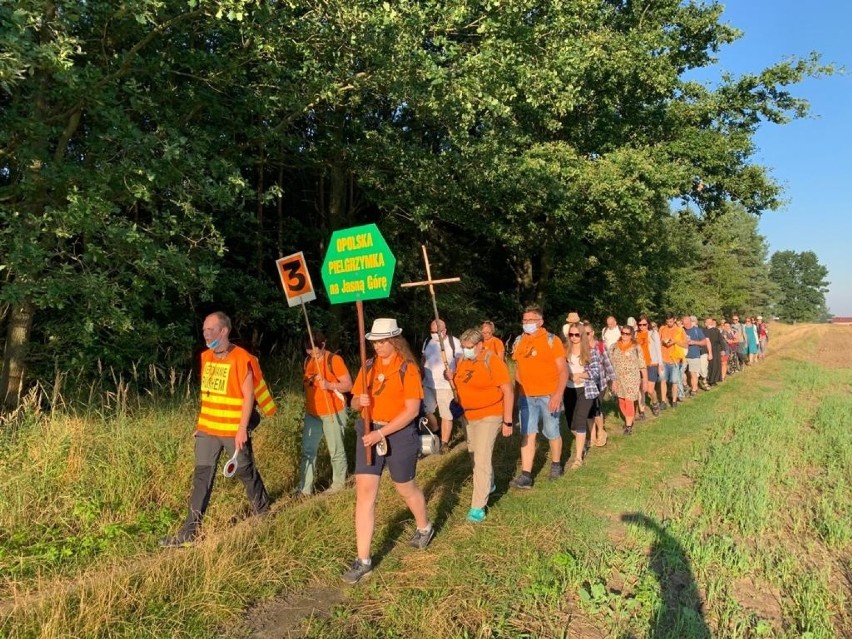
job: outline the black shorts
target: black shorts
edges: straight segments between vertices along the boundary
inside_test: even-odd
[[[602,415],[601,399],[600,396],[596,396],[593,401],[589,411],[588,419],[593,419],[597,417]]]
[[[396,483],[405,483],[413,480],[415,476],[417,461],[420,450],[420,438],[414,422],[386,437],[388,450],[386,456],[378,455],[373,446],[372,465],[366,465],[366,454],[362,439],[364,434],[363,421],[359,419],[356,423],[355,474],[367,474],[381,476],[383,470],[387,465],[392,481]]]

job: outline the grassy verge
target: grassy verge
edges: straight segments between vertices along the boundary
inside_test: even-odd
[[[639,427],[631,439],[614,433],[605,449],[594,449],[585,467],[552,484],[542,476],[532,492],[519,494],[505,491],[517,463],[517,440],[501,441],[497,451],[498,494],[487,520],[476,527],[464,521],[470,496],[469,461],[462,451],[423,463],[417,473],[440,533],[426,553],[407,548],[411,517],[386,481],[379,502],[375,546],[378,565],[370,580],[351,590],[329,618],[308,620],[302,629],[308,637],[839,637],[852,629],[848,576],[852,562],[852,459],[850,375],[848,369],[827,369],[813,361],[817,339],[810,338],[672,413]],[[155,542],[182,517],[191,471],[191,408],[163,408],[110,420],[63,416],[24,427],[0,443],[0,588],[7,603],[0,611],[0,634],[12,637],[173,637],[246,636],[243,610],[276,594],[298,592],[316,584],[335,585],[353,547],[351,491],[294,505],[285,498],[298,464],[299,397],[284,397],[282,413],[258,431],[259,462],[270,490],[278,499],[273,517],[230,523],[246,506],[240,485],[219,478],[208,521],[208,538],[193,549],[162,553]]]

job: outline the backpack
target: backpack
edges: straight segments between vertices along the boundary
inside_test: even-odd
[[[335,382],[340,382],[339,378],[334,373],[332,367],[332,358],[336,353],[332,353],[326,350],[325,365],[325,370],[333,377]],[[351,391],[344,392],[336,391],[331,391],[340,396],[344,404],[344,408],[348,409],[350,405],[353,396]],[[305,360],[303,366],[303,371],[307,366],[307,364],[311,361],[312,357],[308,356]]]
[[[455,349],[454,338],[451,332],[447,331],[446,337],[449,341],[452,355],[449,359],[453,359],[455,356]],[[421,354],[423,353],[430,342],[432,338],[430,336],[424,340],[421,350]],[[441,351],[445,353],[444,347],[443,340],[441,343]]]

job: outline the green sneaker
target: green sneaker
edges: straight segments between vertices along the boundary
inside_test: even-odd
[[[467,521],[474,523],[479,523],[483,521],[486,517],[486,511],[482,508],[471,508],[467,515]]]

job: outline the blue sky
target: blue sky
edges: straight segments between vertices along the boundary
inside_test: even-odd
[[[778,250],[814,251],[829,271],[830,290],[826,297],[830,311],[835,315],[852,316],[852,179],[852,47],[849,43],[852,24],[852,0],[729,0],[722,20],[744,32],[743,38],[719,52],[719,63],[712,71],[716,77],[723,71],[739,74],[755,72],[790,56],[805,57],[815,50],[821,54],[823,62],[846,67],[849,73],[809,80],[791,90],[811,103],[810,117],[781,126],[764,124],[755,138],[759,149],[755,161],[771,169],[774,177],[784,186],[787,204],[778,211],[763,213],[759,228],[770,244],[770,254]]]

